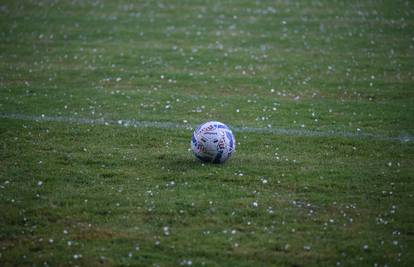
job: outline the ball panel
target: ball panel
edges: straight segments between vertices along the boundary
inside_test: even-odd
[[[220,163],[222,158],[223,152],[221,151],[219,152],[218,152],[213,162],[216,163]]]

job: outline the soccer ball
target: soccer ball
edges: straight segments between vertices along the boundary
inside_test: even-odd
[[[222,163],[226,161],[232,154],[235,150],[235,139],[233,134],[229,127],[222,123],[215,121],[210,121],[199,126],[194,132],[192,136],[191,143],[191,148],[195,156],[200,160],[206,162],[218,163]]]

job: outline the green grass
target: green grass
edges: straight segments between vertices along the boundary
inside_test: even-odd
[[[291,136],[265,133],[235,132],[238,152],[224,165],[201,164],[188,152],[191,130],[146,128],[26,121],[10,118],[0,118],[0,266],[175,266],[179,265],[216,266],[413,266],[414,224],[413,200],[414,142],[387,141],[375,138]],[[3,1],[0,5],[0,113],[99,119],[128,119],[196,124],[215,119],[234,127],[266,127],[324,132],[360,132],[382,137],[414,136],[414,5],[409,1],[178,1],[150,1],[129,3],[125,1]]]

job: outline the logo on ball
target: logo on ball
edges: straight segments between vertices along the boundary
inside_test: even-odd
[[[199,126],[194,132],[192,136],[191,143],[191,148],[195,156],[200,160],[205,162],[222,163],[226,161],[232,154],[235,150],[235,139],[233,134],[229,127],[224,124],[220,122],[214,121],[210,121]]]

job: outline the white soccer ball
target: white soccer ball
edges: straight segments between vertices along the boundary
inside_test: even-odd
[[[194,132],[192,136],[191,143],[191,148],[197,158],[202,161],[207,162],[218,163],[222,163],[226,161],[232,154],[235,150],[235,139],[233,134],[229,127],[224,124],[220,122],[214,121],[210,121],[199,126]]]

